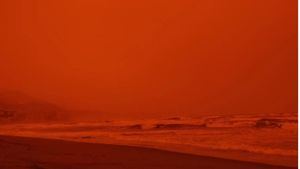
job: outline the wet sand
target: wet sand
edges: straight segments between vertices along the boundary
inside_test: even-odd
[[[256,169],[287,169],[290,167],[277,166],[248,162],[201,156],[165,151],[156,149],[127,146],[89,143],[84,143],[49,139],[31,138],[7,136],[0,136],[0,169],[101,169],[169,169],[201,169]]]

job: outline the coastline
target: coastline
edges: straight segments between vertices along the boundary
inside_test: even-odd
[[[189,154],[163,150],[155,148],[149,148],[133,146],[106,144],[77,142],[54,139],[23,137],[0,135],[0,148],[2,152],[0,156],[0,167],[13,169],[17,168],[48,169],[66,169],[71,168],[77,169],[86,168],[95,169],[104,167],[113,169],[124,168],[160,168],[164,169],[179,168],[195,169],[198,168],[223,168],[246,169],[250,168],[263,169],[292,169],[292,167],[277,166],[259,163],[249,162],[212,157]]]

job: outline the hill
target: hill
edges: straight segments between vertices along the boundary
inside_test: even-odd
[[[32,122],[50,122],[59,120],[63,118],[63,114],[62,113],[64,110],[56,105],[47,102],[42,100],[37,99],[20,92],[0,92],[0,123],[9,123]]]

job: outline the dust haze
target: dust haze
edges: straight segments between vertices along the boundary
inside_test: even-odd
[[[179,1],[139,1],[135,0],[125,1],[82,1],[78,0],[52,1],[38,1],[32,0],[22,1],[0,1],[0,19],[3,25],[0,29],[0,87],[2,92],[16,91],[72,111],[87,117],[89,111],[107,117],[153,117],[182,115],[191,116],[222,114],[250,114],[286,112],[297,112],[297,1],[268,0],[262,1],[245,1],[233,0],[229,2],[201,1],[197,0]]]

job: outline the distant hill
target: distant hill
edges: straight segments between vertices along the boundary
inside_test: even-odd
[[[0,123],[7,123],[30,122],[48,122],[57,121],[63,119],[63,112],[64,110],[56,105],[49,103],[45,101],[39,100],[20,92],[0,92]]]

